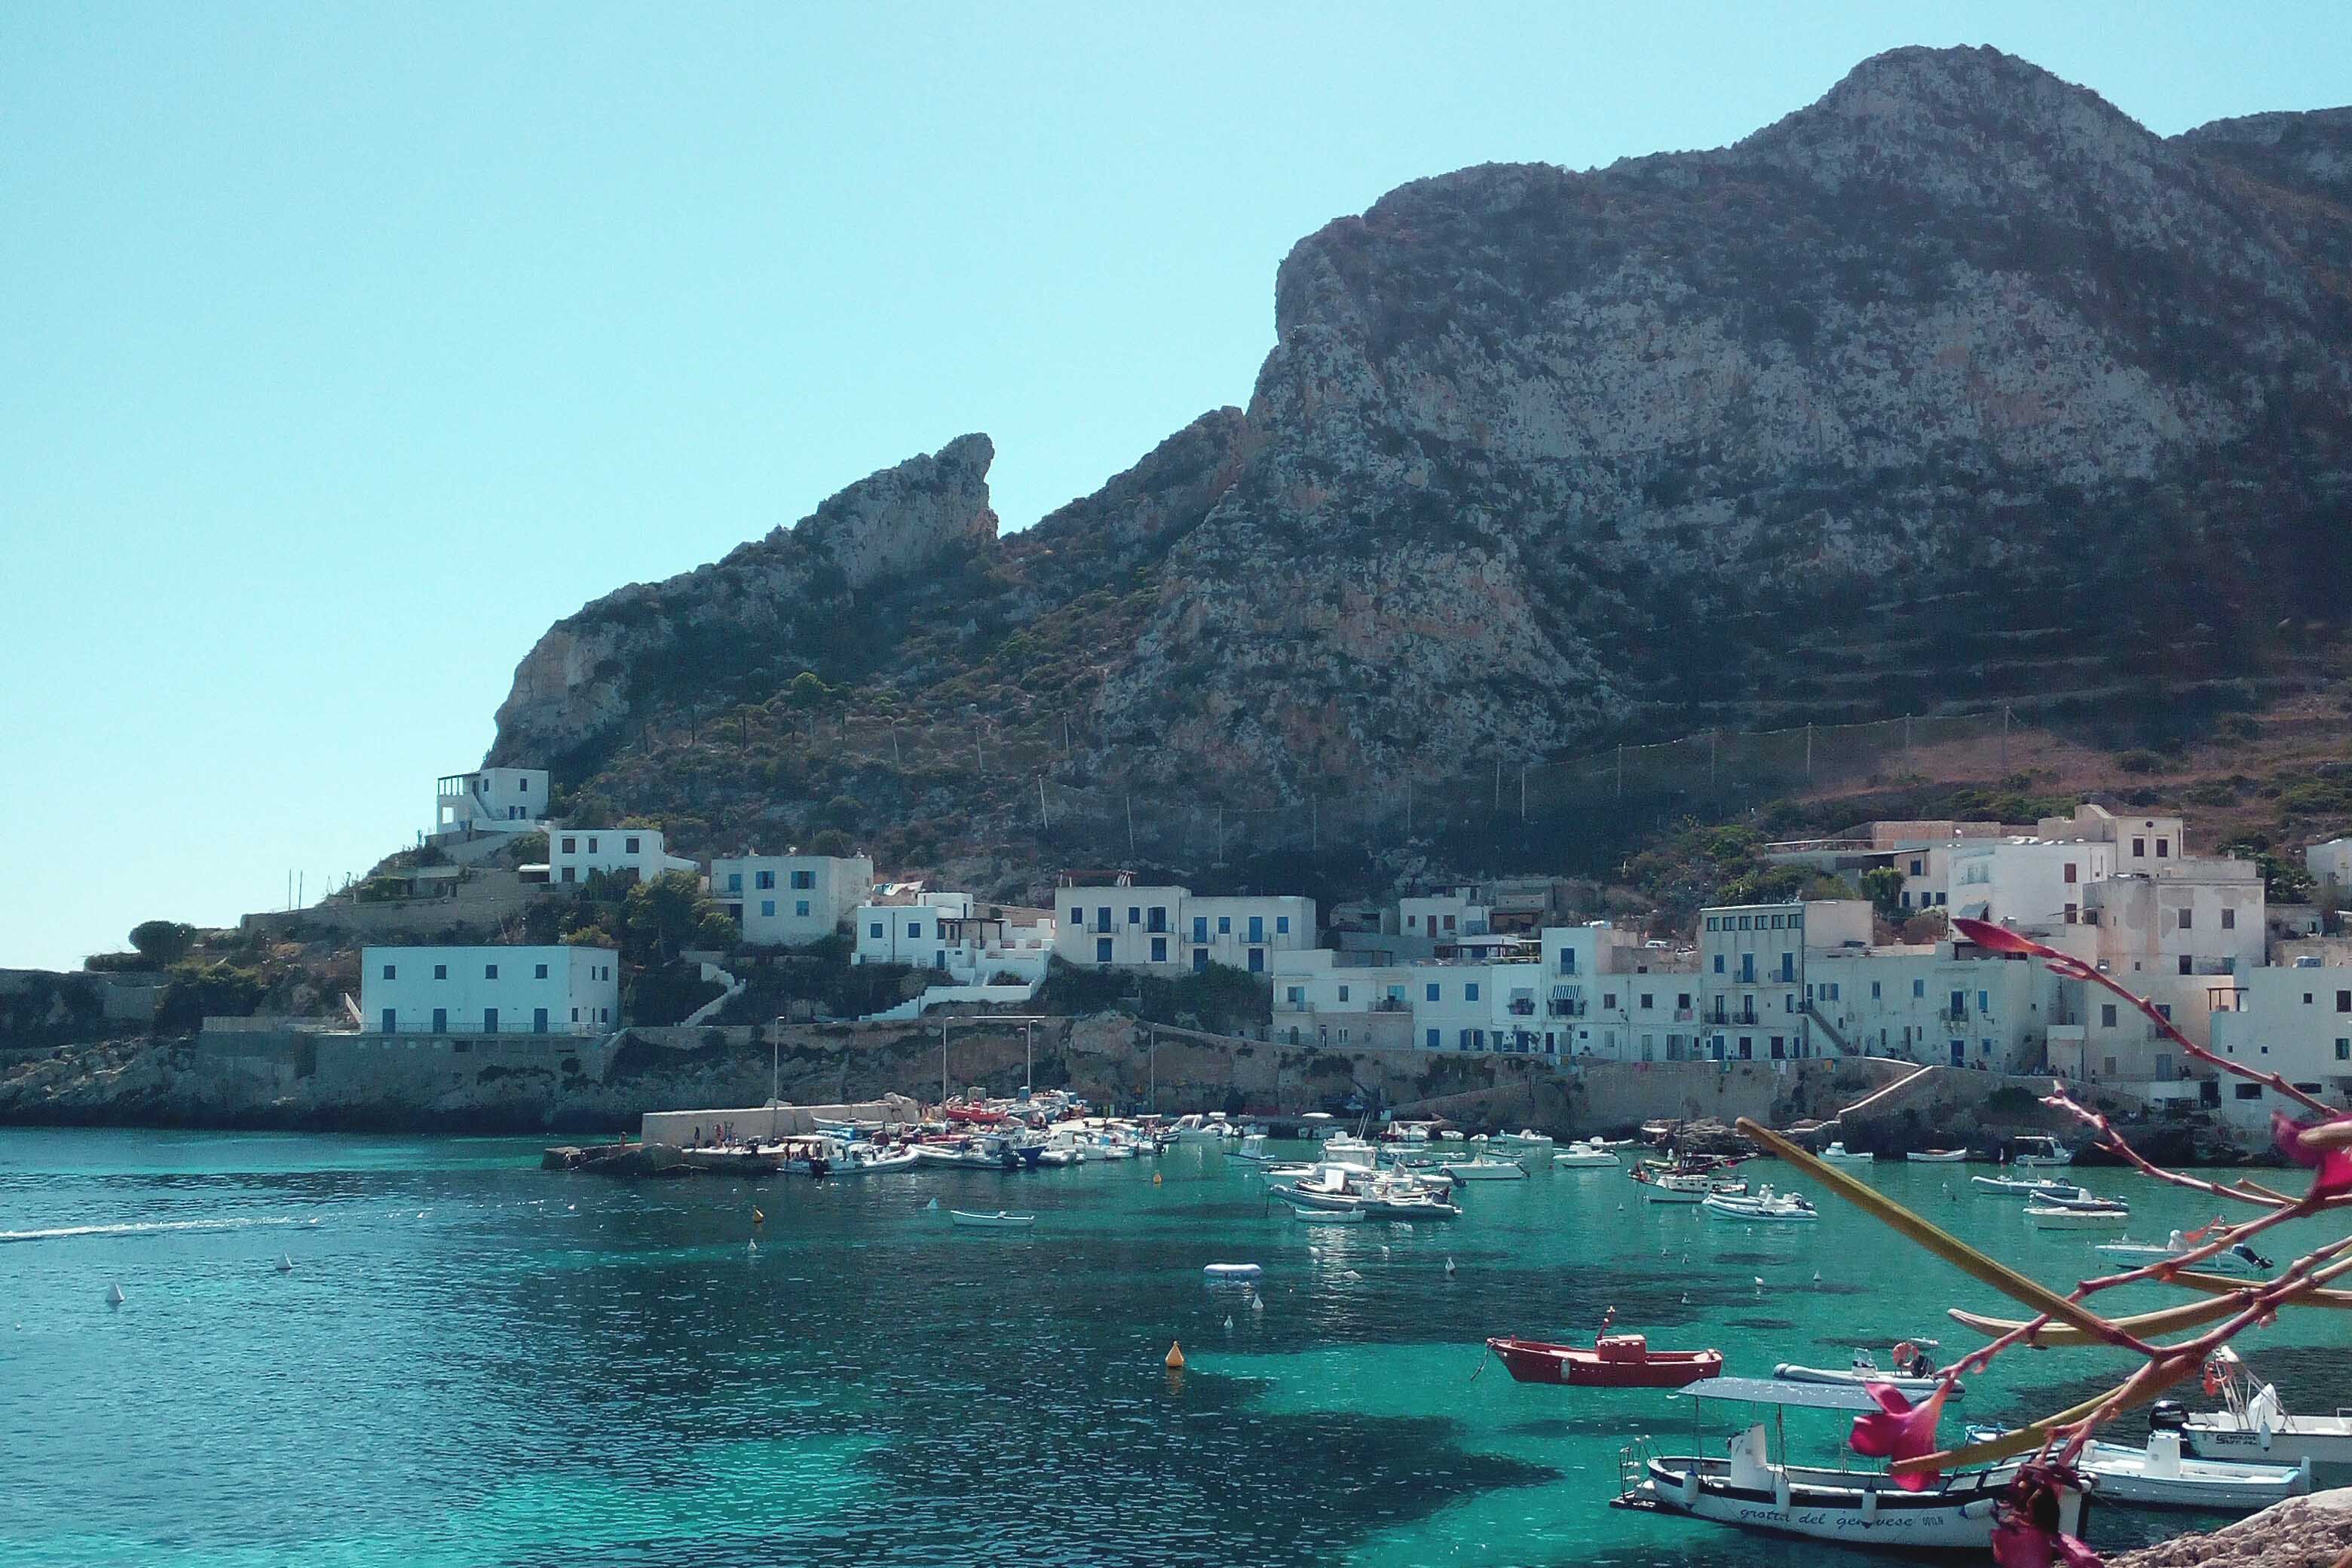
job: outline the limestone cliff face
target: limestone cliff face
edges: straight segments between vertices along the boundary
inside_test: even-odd
[[[2341,524],[2352,336],[2345,276],[2314,262],[2311,237],[2352,235],[2352,214],[2259,184],[2200,154],[2210,144],[2293,149],[2312,189],[2326,190],[2344,144],[2329,116],[2164,142],[2085,90],[1994,51],[1906,49],[1865,62],[1822,100],[1724,151],[1647,157],[1585,174],[1541,165],[1486,166],[1414,184],[1302,241],[1280,268],[1277,336],[1248,413],[1257,449],[1235,489],[1171,556],[1159,608],[1102,698],[1118,731],[1231,763],[1346,771],[1416,755],[1533,757],[1662,707],[1748,715],[1790,694],[1827,718],[1889,695],[1872,661],[1819,658],[1822,638],[1909,633],[1902,603],[1957,592],[1972,600],[1937,628],[1968,637],[1987,619],[2058,629],[2106,586],[2145,587],[2150,556],[2203,553],[2221,616],[2280,519],[2196,487],[2219,474],[2293,472],[2318,484]],[[1950,644],[1893,671],[1928,706]],[[2343,538],[2331,525],[2291,533],[2342,577]]]
[[[863,479],[834,496],[793,528],[779,528],[718,562],[661,583],[632,584],[591,604],[550,629],[520,664],[512,690],[499,710],[492,762],[567,757],[606,739],[641,707],[697,680],[722,689],[731,674],[758,668],[777,649],[823,654],[834,623],[853,614],[861,597],[892,582],[922,573],[953,552],[994,544],[997,527],[986,481],[994,449],[987,436],[973,434]]]
[[[2338,622],[2352,590],[2352,111],[2258,116],[2160,139],[2089,91],[1991,49],[1903,49],[1865,61],[1820,100],[1725,149],[1642,157],[1585,173],[1537,163],[1482,166],[1414,183],[1299,241],[1276,277],[1276,339],[1245,410],[1206,415],[1107,485],[1013,539],[992,542],[981,437],[855,487],[804,524],[688,576],[613,595],[556,626],[525,662],[500,720],[500,759],[585,757],[612,797],[635,808],[704,810],[629,752],[647,721],[756,701],[824,658],[850,711],[1033,730],[1072,773],[1286,793],[1486,769],[1642,732],[1853,719],[2238,678],[2257,670],[2283,617]],[[971,781],[804,773],[811,800],[840,788],[895,811],[986,812],[993,782],[976,764]],[[845,654],[882,603],[911,608],[903,646]]]

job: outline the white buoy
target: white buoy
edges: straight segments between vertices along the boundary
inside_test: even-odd
[[[925,1206],[927,1212],[937,1211],[940,1205],[935,1195],[929,1202]]]
[[[747,1242],[747,1253],[756,1255],[758,1249],[756,1238]]]
[[[1818,1284],[1822,1282],[1822,1274],[1816,1269],[1811,1278],[1813,1283]]]
[[[1685,1292],[1682,1298],[1682,1304],[1688,1305],[1690,1300],[1688,1293]]]
[[[1455,1261],[1449,1256],[1445,1260],[1444,1270],[1446,1276],[1450,1278],[1455,1275],[1457,1270]]]
[[[281,1274],[290,1273],[294,1268],[290,1258],[290,1254],[281,1253],[281,1257],[276,1265],[276,1270]]]
[[[1233,1318],[1229,1314],[1223,1321],[1223,1327],[1227,1331],[1231,1331],[1234,1326]]]
[[[1261,1296],[1254,1289],[1250,1297],[1249,1305],[1251,1311],[1264,1311],[1265,1304]]]
[[[109,1306],[118,1308],[124,1304],[125,1297],[119,1283],[110,1284],[105,1300]]]

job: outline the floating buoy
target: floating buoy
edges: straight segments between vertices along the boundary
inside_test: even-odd
[[[763,1211],[755,1206],[752,1210],[752,1222],[755,1226],[763,1225],[765,1216]]]
[[[1152,1177],[1152,1183],[1155,1186],[1162,1184],[1163,1178],[1160,1173],[1155,1171]]]
[[[1181,1370],[1185,1364],[1185,1360],[1179,1342],[1171,1342],[1171,1347],[1164,1359],[1163,1364],[1170,1370]]]
[[[1457,1270],[1455,1261],[1449,1256],[1446,1259],[1444,1266],[1444,1273],[1450,1278],[1454,1276]]]
[[[1254,1311],[1264,1311],[1265,1304],[1261,1296],[1253,1290],[1249,1301],[1250,1310]]]
[[[747,1252],[756,1256],[757,1248],[757,1244],[756,1239],[747,1242]]]
[[[276,1270],[281,1274],[290,1273],[294,1267],[290,1258],[290,1254],[282,1253],[280,1258],[276,1266]]]
[[[940,1205],[935,1196],[929,1201],[925,1206],[926,1212],[938,1211]]]
[[[1232,1331],[1234,1326],[1233,1319],[1229,1313],[1223,1321],[1223,1328],[1228,1332]]]
[[[1822,1275],[1817,1269],[1813,1274],[1811,1278],[1813,1283],[1818,1284],[1822,1282]]]
[[[125,1297],[118,1282],[110,1284],[106,1298],[106,1302],[110,1307],[119,1307],[124,1304]]]
[[[1685,1291],[1683,1296],[1681,1304],[1685,1305],[1688,1305],[1690,1300],[1689,1294]]]

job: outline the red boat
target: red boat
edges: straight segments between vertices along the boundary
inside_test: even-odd
[[[1512,1337],[1490,1338],[1486,1342],[1517,1382],[1617,1388],[1675,1388],[1720,1374],[1724,1358],[1719,1351],[1674,1352],[1650,1350],[1643,1334],[1608,1334],[1606,1322],[1592,1347],[1549,1343]]]

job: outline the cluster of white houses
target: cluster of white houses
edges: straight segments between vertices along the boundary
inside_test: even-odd
[[[1174,977],[1221,964],[1266,979],[1274,1040],[1341,1047],[1509,1053],[1569,1061],[1762,1060],[1864,1053],[1998,1071],[2041,1071],[2167,1099],[2259,1100],[2262,1090],[2192,1070],[2158,1029],[2097,988],[1955,940],[1882,942],[1879,911],[1863,897],[1706,909],[1690,942],[1658,942],[1606,922],[1558,923],[1538,880],[1444,890],[1334,920],[1328,947],[1313,900],[1289,895],[1205,896],[1118,871],[1066,873],[1050,909],[1012,908],[914,883],[877,883],[868,858],[788,854],[714,858],[707,886],[753,945],[802,946],[847,930],[853,960],[935,970],[959,986],[1035,986],[1052,961]],[[2335,1097],[2352,1091],[2352,940],[2319,935],[2315,920],[2266,909],[2263,880],[2251,861],[2189,853],[2182,817],[2122,815],[2087,805],[2031,825],[1963,821],[1872,822],[1834,838],[1769,846],[1769,858],[1849,884],[1891,889],[1897,917],[1933,912],[2003,923],[2082,960],[2149,998],[2191,1039]],[[384,1032],[604,1032],[617,1023],[616,958],[597,949],[367,949],[362,1014]],[[437,782],[436,842],[545,831],[550,882],[701,868],[667,853],[660,832],[550,823],[545,771],[492,767]],[[2312,847],[2309,866],[2320,882],[2352,887],[2352,838]]]

